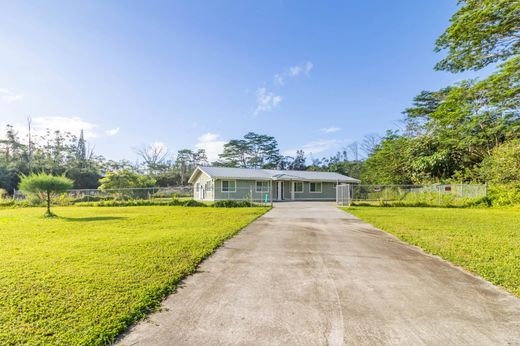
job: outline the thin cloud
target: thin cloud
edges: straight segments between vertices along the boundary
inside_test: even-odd
[[[88,139],[99,137],[99,134],[95,130],[99,125],[86,121],[79,117],[48,116],[43,117],[36,117],[32,119],[35,131],[44,131],[47,129],[54,131],[58,130],[62,132],[69,132],[78,136],[80,132],[83,129],[85,138]]]
[[[221,139],[219,134],[209,132],[201,135],[197,138],[197,142],[194,146],[198,149],[204,149],[209,161],[215,161],[219,158],[219,154],[223,153],[224,146],[227,142]]]
[[[8,89],[0,88],[0,100],[10,103],[19,101],[23,100],[24,96],[23,94],[20,94]]]
[[[273,78],[273,81],[275,85],[283,86],[285,83],[285,79],[284,75],[280,74],[275,74]]]
[[[314,66],[312,62],[308,61],[307,62],[301,63],[292,67],[289,68],[289,75],[293,77],[296,77],[302,74],[309,75]]]
[[[120,129],[119,127],[111,129],[105,131],[105,135],[110,136],[114,136],[118,134]]]
[[[332,126],[333,127],[324,128],[320,129],[320,132],[327,133],[332,133],[337,132],[341,130],[341,128]]]
[[[257,115],[263,112],[271,112],[275,108],[279,106],[282,101],[282,97],[273,93],[274,92],[270,92],[265,88],[258,88],[256,91],[256,105],[254,111],[254,115]]]
[[[340,147],[347,142],[344,140],[332,139],[327,140],[318,140],[309,142],[303,145],[300,149],[304,151],[307,155],[317,154],[321,153],[340,148]],[[298,149],[287,149],[282,153],[289,156],[295,156]]]
[[[287,78],[295,78],[301,75],[305,75],[309,76],[314,66],[310,60],[305,62],[301,63],[291,67],[284,72],[275,74],[273,78],[273,82],[275,85],[282,86],[284,85]]]

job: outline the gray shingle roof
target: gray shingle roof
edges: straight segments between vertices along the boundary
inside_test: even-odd
[[[225,167],[198,167],[196,168],[213,178],[226,178],[244,180],[254,179],[255,180],[287,180],[310,181],[339,182],[346,183],[359,183],[359,180],[333,172],[300,171],[284,170],[258,169],[235,168]],[[196,170],[188,182],[192,182],[192,179],[197,172]]]

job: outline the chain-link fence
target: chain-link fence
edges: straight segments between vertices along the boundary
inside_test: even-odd
[[[104,189],[105,190],[93,189],[75,189],[67,191],[67,196],[77,201],[88,202],[117,199],[115,200],[136,199],[148,199],[193,197],[193,188],[190,186],[177,186],[175,187],[158,187],[136,188]],[[13,196],[14,199],[19,200],[25,199],[27,197],[21,192],[15,189]]]
[[[345,206],[349,206],[351,202],[352,196],[352,185],[348,184],[340,184],[336,186],[336,202],[338,205]]]
[[[434,184],[432,185],[352,185],[351,190],[351,200],[354,202],[363,202],[371,204],[383,203],[394,204],[404,204],[447,205],[460,205],[487,196],[487,185],[483,184]]]

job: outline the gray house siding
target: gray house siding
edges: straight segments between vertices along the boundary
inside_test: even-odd
[[[222,191],[222,179],[215,179],[215,196],[214,200],[245,200],[264,201],[266,193],[269,202],[269,191],[263,192],[256,192],[256,180],[240,180],[228,179],[236,182],[236,187],[235,191]],[[267,185],[272,183],[266,180]]]
[[[242,200],[265,201],[266,195],[269,202],[271,198],[275,201],[278,200],[278,181],[261,180],[215,179],[213,180],[204,174],[200,174],[196,179],[194,183],[194,198],[198,200],[206,200],[210,201],[219,200]],[[321,182],[322,188],[321,192],[310,192],[310,182],[303,182],[303,192],[294,192],[294,200],[335,200],[336,196],[336,183],[326,182]],[[292,185],[292,181],[281,181],[283,191],[282,200],[293,200],[291,191]],[[264,181],[271,186],[272,195],[268,191],[262,192],[256,190],[256,181]],[[236,187],[234,191],[222,191],[222,180],[235,181]],[[200,189],[204,189],[203,193]]]

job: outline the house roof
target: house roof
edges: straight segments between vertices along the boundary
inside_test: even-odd
[[[302,171],[284,170],[258,169],[237,168],[225,167],[214,167],[198,166],[190,178],[188,183],[193,183],[198,173],[201,172],[212,178],[221,179],[254,180],[282,180],[313,181],[331,182],[354,183],[360,183],[360,180],[343,175],[338,173],[332,172]]]

